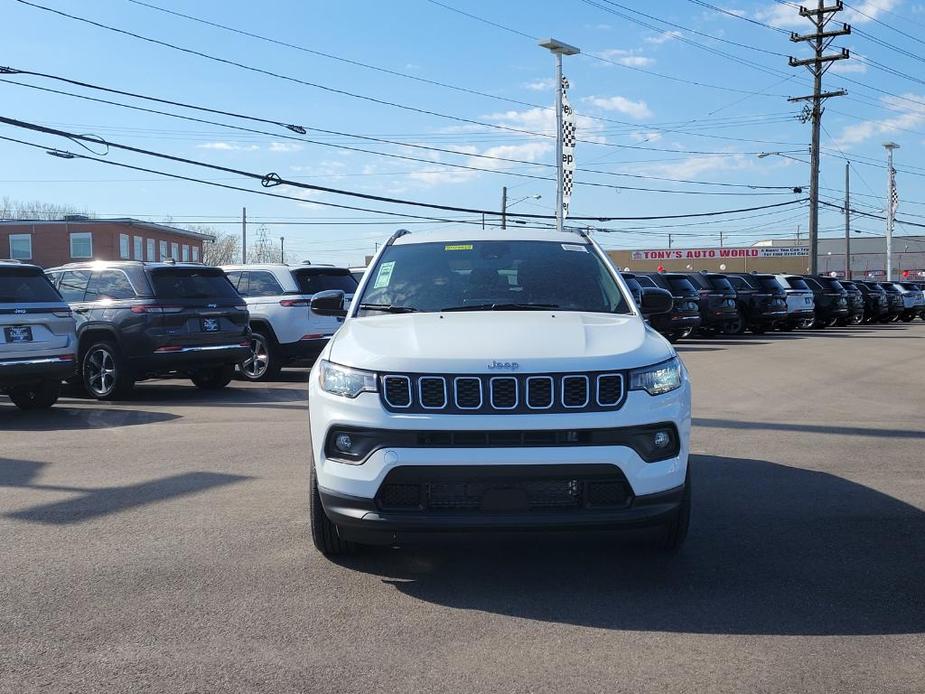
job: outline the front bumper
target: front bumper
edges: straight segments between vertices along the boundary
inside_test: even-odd
[[[50,380],[64,380],[74,375],[76,367],[76,359],[73,354],[52,356],[27,358],[0,359],[0,386],[5,387],[32,383]]]

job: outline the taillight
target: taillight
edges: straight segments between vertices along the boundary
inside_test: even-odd
[[[148,313],[157,314],[161,314],[178,313],[182,311],[183,307],[152,305],[136,305],[131,307],[131,312],[138,314],[144,314]]]
[[[160,353],[177,352],[181,350],[183,346],[177,345],[167,345],[154,349],[155,353]]]
[[[278,303],[282,306],[286,307],[290,307],[309,306],[311,301],[307,299],[283,299]]]

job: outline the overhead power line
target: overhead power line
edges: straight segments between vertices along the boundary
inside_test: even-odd
[[[190,159],[107,141],[100,138],[59,130],[0,116],[0,122],[36,132],[59,136],[80,143],[85,142],[189,165],[225,172],[260,181],[265,188],[281,185],[373,201],[453,212],[499,216],[500,211],[444,205],[376,195],[311,184],[285,179],[274,173],[260,174]],[[806,198],[778,203],[728,210],[668,215],[634,216],[603,215],[599,216],[571,216],[571,221],[591,221],[652,220],[718,216],[794,205],[804,202]],[[48,154],[66,159],[81,158],[105,162],[110,160],[61,150],[49,150]],[[371,210],[327,203],[295,197],[299,201],[365,211],[383,212],[380,210]],[[552,220],[555,215],[520,213],[516,216],[527,219]],[[115,162],[110,163],[150,173],[164,173]],[[241,189],[212,182],[205,182],[211,185]],[[35,147],[42,146],[15,140],[20,143]]]

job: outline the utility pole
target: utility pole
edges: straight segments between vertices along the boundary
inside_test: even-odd
[[[724,247],[723,246],[724,238],[723,233],[721,230],[719,233],[719,238],[720,248]]]
[[[501,212],[501,228],[502,230],[506,229],[506,219],[507,197],[507,186],[503,186],[502,189]]]
[[[246,224],[247,226],[246,217],[246,206],[242,210],[242,264],[247,264],[247,239]]]
[[[850,281],[851,277],[850,239],[850,163],[846,161],[845,168],[845,279]]]
[[[843,24],[841,29],[827,30],[827,26],[835,14],[844,8],[842,0],[837,0],[835,5],[825,6],[824,0],[817,0],[817,9],[799,8],[799,16],[810,19],[816,29],[814,33],[803,35],[791,32],[790,41],[795,42],[809,42],[814,52],[814,57],[806,59],[789,58],[789,65],[793,67],[806,66],[813,76],[814,84],[813,94],[809,96],[791,97],[788,102],[812,101],[812,107],[804,110],[804,120],[812,120],[810,207],[809,232],[810,273],[814,275],[818,274],[818,221],[819,199],[820,141],[821,120],[823,112],[822,102],[827,98],[845,95],[845,90],[822,92],[822,77],[833,62],[849,58],[851,54],[845,49],[840,49],[840,53],[824,54],[836,37],[851,34],[850,25]]]
[[[285,258],[284,243],[285,239],[282,235],[280,238],[280,261],[281,263],[285,263]]]
[[[801,227],[798,223],[796,231],[796,245],[799,246],[801,245]]]
[[[562,98],[563,80],[562,75],[562,55],[575,55],[580,53],[580,49],[551,38],[539,41],[539,45],[547,49],[554,54],[556,63],[555,78],[556,100],[556,162],[557,178],[556,215],[556,231],[561,233],[563,229],[564,213],[563,207],[564,197],[563,129]]]
[[[888,154],[888,191],[886,225],[886,281],[892,281],[892,238],[895,215],[898,204],[898,196],[895,185],[895,171],[893,167],[893,154],[894,150],[899,148],[898,144],[892,142],[888,142],[883,145],[887,150]]]

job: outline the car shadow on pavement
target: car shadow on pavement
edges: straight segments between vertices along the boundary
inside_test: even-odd
[[[645,534],[535,534],[499,537],[438,538],[395,550],[371,548],[339,562],[346,567],[375,575],[409,597],[453,608],[604,629],[717,634],[812,635],[860,635],[920,633],[925,631],[925,592],[922,588],[925,551],[925,512],[869,488],[829,474],[778,465],[766,461],[709,456],[691,456],[695,511],[687,544],[677,556],[665,555],[647,548]]]
[[[0,487],[11,487],[42,491],[76,493],[74,497],[3,514],[7,518],[38,523],[58,525],[76,523],[162,501],[205,491],[213,488],[252,479],[247,476],[234,475],[206,472],[190,472],[125,486],[93,488],[48,485],[34,482],[47,463],[0,458]]]
[[[694,418],[693,424],[698,427],[702,427],[726,429],[783,431],[851,436],[861,436],[884,437],[893,439],[898,438],[925,439],[925,431],[914,430],[817,425],[785,423],[761,422],[704,418]]]
[[[307,404],[307,388],[277,387],[261,384],[249,384],[243,388],[240,381],[220,390],[202,390],[188,382],[180,379],[148,380],[139,384],[126,396],[112,403],[115,407],[127,404],[176,405],[195,405],[202,404],[231,407],[240,406],[249,407],[257,405],[270,407],[277,406],[295,406]],[[84,402],[92,402],[87,395]]]
[[[0,402],[0,431],[52,431],[98,429],[131,426],[170,421],[180,418],[180,415],[131,409],[87,406],[71,407],[63,403],[46,410],[21,411],[13,405]]]

